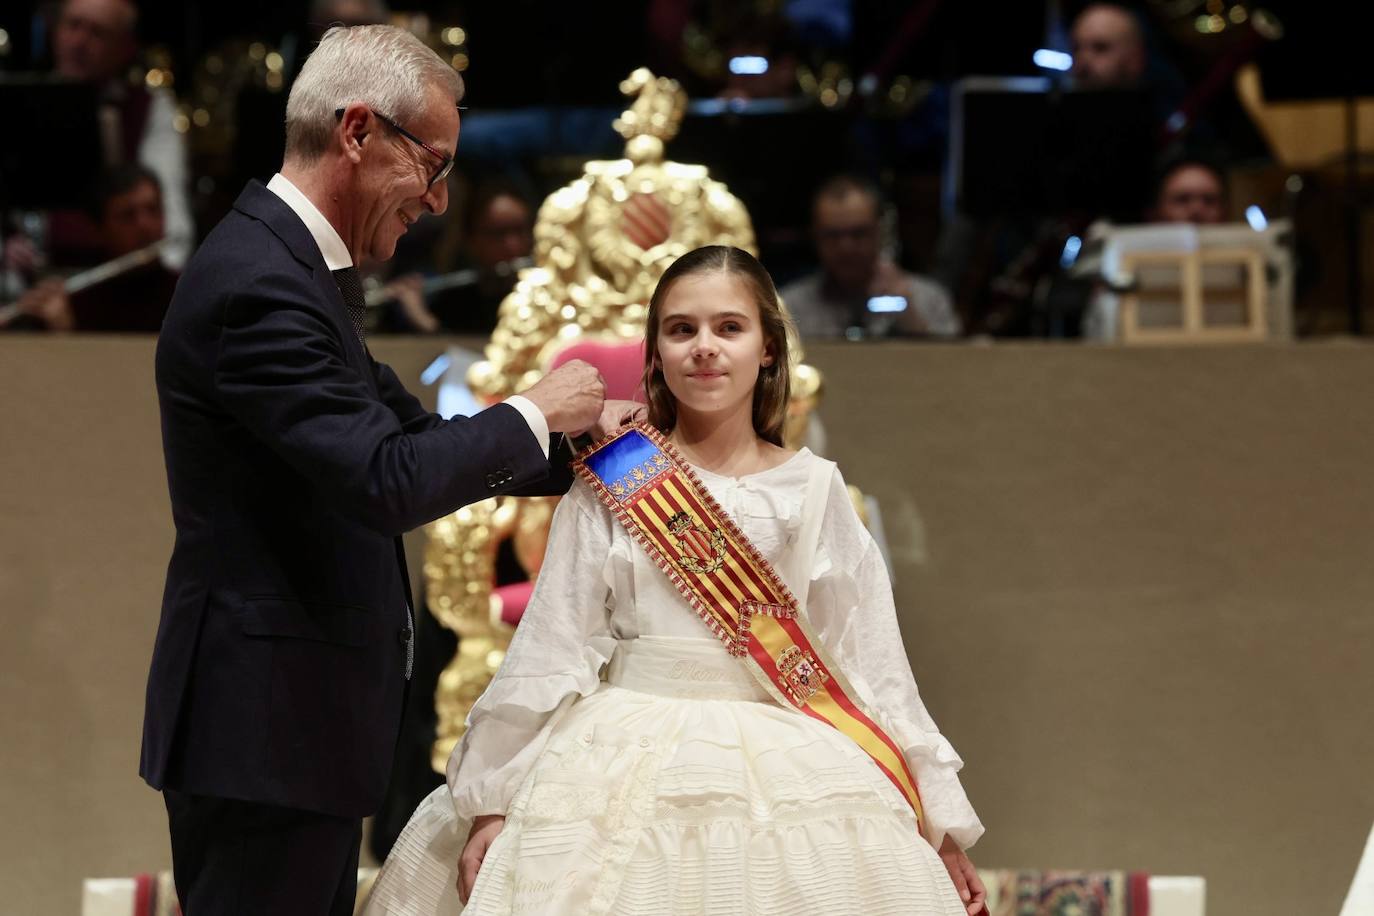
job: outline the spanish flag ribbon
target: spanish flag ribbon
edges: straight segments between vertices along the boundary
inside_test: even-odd
[[[921,825],[925,819],[916,782],[900,749],[875,721],[798,610],[797,601],[769,563],[748,540],[664,437],[645,423],[625,429],[586,449],[572,466],[660,568],[729,652],[742,660],[773,698],[839,730],[866,752],[911,805]]]

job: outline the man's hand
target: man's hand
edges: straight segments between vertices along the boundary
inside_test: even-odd
[[[639,422],[647,417],[647,406],[639,402],[620,400],[606,400],[599,418],[591,431],[593,438],[598,439],[608,436],[631,424]]]
[[[551,372],[533,386],[520,394],[535,404],[544,416],[550,431],[578,435],[594,426],[602,414],[605,392],[604,380],[595,368],[582,360],[572,360]]]
[[[41,282],[23,294],[16,303],[21,312],[37,319],[50,331],[72,331],[75,325],[74,314],[62,280],[50,279]]]
[[[417,273],[410,273],[394,279],[383,288],[397,301],[406,320],[416,331],[427,334],[436,333],[441,329],[440,322],[426,306],[423,288],[423,277]]]
[[[939,855],[948,872],[957,890],[969,916],[976,916],[985,911],[986,890],[969,858],[950,836],[946,834],[939,851]]]
[[[487,852],[496,837],[504,826],[505,817],[500,815],[483,815],[475,818],[466,844],[459,857],[458,866],[459,875],[458,890],[462,903],[466,904],[476,881],[481,866]]]
[[[16,232],[6,240],[3,250],[3,264],[5,268],[22,274],[29,275],[41,270],[45,265],[43,254],[29,236],[21,232]]]

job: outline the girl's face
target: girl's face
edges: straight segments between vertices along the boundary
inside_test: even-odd
[[[757,306],[745,282],[726,272],[715,271],[683,277],[671,286],[661,306],[657,342],[657,361],[679,409],[704,414],[726,413],[741,408],[752,412],[753,391],[761,368],[772,364],[774,357],[765,341]]]

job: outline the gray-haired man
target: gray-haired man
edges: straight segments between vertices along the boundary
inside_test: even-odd
[[[549,434],[578,432],[599,422],[605,386],[594,369],[580,362],[558,369],[524,394],[473,417],[447,421],[425,411],[364,344],[358,262],[389,259],[399,237],[424,213],[443,213],[459,125],[460,77],[411,35],[386,25],[328,31],[295,82],[288,103],[286,161],[266,187],[252,182],[189,263],[169,309],[158,346],[156,375],[176,536],[148,684],[141,774],[166,797],[178,893],[187,914],[349,914],[353,905],[361,819],[376,809],[387,783],[413,651],[412,603],[399,535],[464,504],[499,493],[563,493],[571,483],[566,454]]]

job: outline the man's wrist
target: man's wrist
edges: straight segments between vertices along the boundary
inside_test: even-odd
[[[518,395],[512,395],[503,402],[508,405],[514,407],[521,415],[535,437],[546,459],[549,454],[549,428],[547,420],[541,410],[528,398]]]

